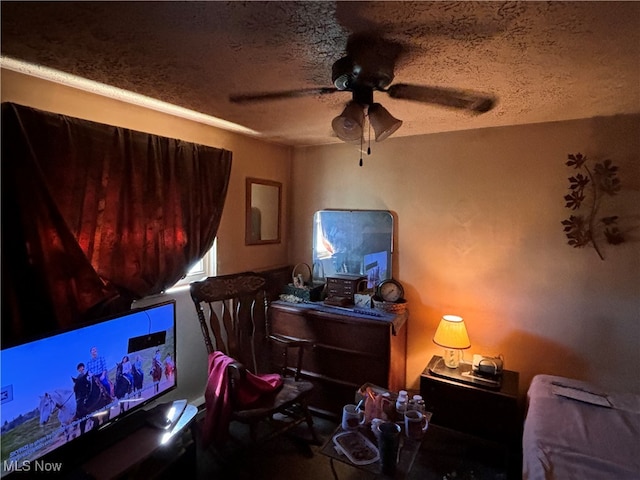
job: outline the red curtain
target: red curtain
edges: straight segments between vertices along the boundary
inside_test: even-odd
[[[227,191],[232,155],[229,151],[41,111],[9,103],[2,103],[2,345],[100,316],[128,309],[133,299],[160,292],[174,284],[211,247],[217,232]]]

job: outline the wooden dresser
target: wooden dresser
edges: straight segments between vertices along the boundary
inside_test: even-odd
[[[308,304],[293,304],[277,301],[271,303],[269,310],[269,326],[272,333],[310,340],[316,343],[315,349],[305,351],[302,375],[316,386],[309,406],[316,412],[325,416],[338,417],[345,403],[353,403],[356,390],[363,384],[369,382],[395,391],[405,388],[406,363],[407,315],[395,315],[375,310],[381,316],[374,317],[318,303]],[[271,359],[274,365],[282,365],[281,357],[274,351]]]

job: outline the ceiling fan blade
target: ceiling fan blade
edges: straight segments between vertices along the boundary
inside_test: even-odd
[[[267,92],[251,94],[231,95],[228,99],[233,103],[246,103],[266,101],[279,100],[299,97],[329,94],[339,91],[338,89],[331,87],[321,87],[319,88],[303,89],[287,91],[273,92]]]
[[[386,91],[392,98],[401,99],[426,103],[467,110],[473,113],[479,114],[484,113],[492,109],[496,103],[496,98],[492,96],[475,92],[439,87],[435,87],[405,84],[392,84]]]

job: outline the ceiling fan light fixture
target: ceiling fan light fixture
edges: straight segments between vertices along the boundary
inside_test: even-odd
[[[372,127],[375,133],[375,138],[376,142],[380,142],[384,140],[394,133],[395,131],[399,129],[403,122],[395,118],[379,103],[375,103],[370,105],[368,110],[369,120]]]
[[[364,108],[355,102],[349,102],[340,116],[334,118],[332,122],[332,127],[337,136],[342,140],[347,142],[359,140],[361,138],[364,120]]]

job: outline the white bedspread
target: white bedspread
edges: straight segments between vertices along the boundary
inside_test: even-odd
[[[640,480],[640,395],[625,393],[607,393],[585,382],[549,375],[538,375],[533,378],[527,395],[528,405],[523,434],[523,480]],[[552,392],[555,384],[605,396],[611,404],[611,408],[591,404],[557,395]]]

